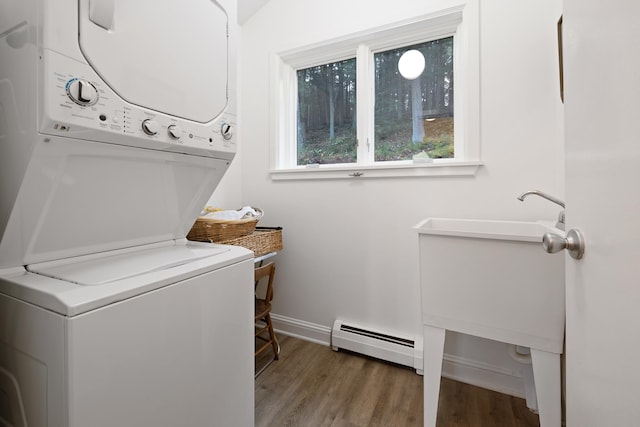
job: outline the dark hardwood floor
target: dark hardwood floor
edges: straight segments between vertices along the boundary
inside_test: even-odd
[[[280,360],[273,362],[255,381],[255,427],[299,426],[304,427],[423,427],[423,377],[416,374],[414,370],[346,352],[334,352],[332,348],[285,336],[279,335],[281,350]],[[438,416],[438,427],[528,427],[539,426],[538,416],[529,411],[524,400],[443,378],[441,388]],[[255,361],[258,368],[264,363],[268,353]]]

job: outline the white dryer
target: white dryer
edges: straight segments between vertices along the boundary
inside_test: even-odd
[[[56,0],[25,0],[0,3],[0,425],[82,427],[253,426],[253,253],[242,248],[190,242],[184,237],[227,169],[236,151],[235,63],[234,34],[236,7],[235,0]]]

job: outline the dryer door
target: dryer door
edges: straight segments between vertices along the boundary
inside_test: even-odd
[[[164,0],[160,3],[156,0],[79,0],[79,43],[84,56],[99,76],[121,97],[130,103],[159,112],[202,123],[211,121],[221,114],[227,105],[228,55],[228,18],[224,9],[215,0]]]

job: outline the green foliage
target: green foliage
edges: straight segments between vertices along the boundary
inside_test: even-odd
[[[403,120],[392,120],[378,121],[376,127],[375,150],[375,161],[409,160],[415,155],[425,150],[431,158],[454,158],[453,118],[446,117],[426,122],[425,129],[426,135],[420,143],[412,143],[412,126],[411,119]]]
[[[384,122],[376,117],[377,121],[375,127],[375,141],[384,141],[390,139],[394,139],[403,138],[406,136],[407,122],[410,130],[411,120],[406,121],[398,120],[385,120]],[[408,136],[411,138],[411,135]]]
[[[454,146],[453,135],[442,135],[437,138],[425,138],[421,145],[423,150],[427,152],[431,158],[454,158]]]
[[[442,134],[435,137],[425,137],[421,143],[413,143],[411,137],[411,129],[395,122],[393,124],[381,125],[376,135],[375,150],[375,161],[411,160],[414,155],[424,151],[428,153],[431,158],[454,158],[454,142],[452,134]],[[336,129],[336,136],[333,140],[329,139],[326,130],[307,132],[305,143],[298,147],[298,165],[317,164],[335,164],[356,162],[357,141],[352,128],[348,126],[343,126]]]
[[[325,130],[307,132],[305,143],[298,150],[298,165],[317,164],[329,164],[348,163],[356,161],[357,144],[357,140],[350,125],[337,128],[335,137],[332,141]]]
[[[454,149],[453,134],[453,37],[445,38],[375,53],[373,82],[375,95],[374,112],[375,127],[374,131],[375,161],[411,160],[414,155],[424,151],[432,158],[452,158]],[[356,58],[344,60],[297,70],[298,98],[296,115],[298,165],[353,163],[357,161],[357,147],[356,128],[358,109],[356,103]],[[409,81],[400,76],[397,66],[398,61],[405,50],[416,49],[423,53],[427,65],[419,80]]]
[[[415,155],[425,150],[431,159],[440,158],[452,158],[454,153],[453,135],[442,135],[435,138],[429,137],[425,137],[422,143],[413,143],[411,139],[411,134],[403,139],[376,143],[375,160],[380,161],[409,160]]]

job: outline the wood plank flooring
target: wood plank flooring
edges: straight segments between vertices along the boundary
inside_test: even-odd
[[[278,335],[281,346],[280,360],[274,362],[255,380],[255,427],[423,427],[423,378],[410,369],[347,352],[334,352],[331,348],[286,336]],[[438,414],[438,427],[530,427],[539,426],[538,416],[529,411],[524,400],[443,378],[442,382]],[[255,361],[258,368],[264,363],[268,354]]]

